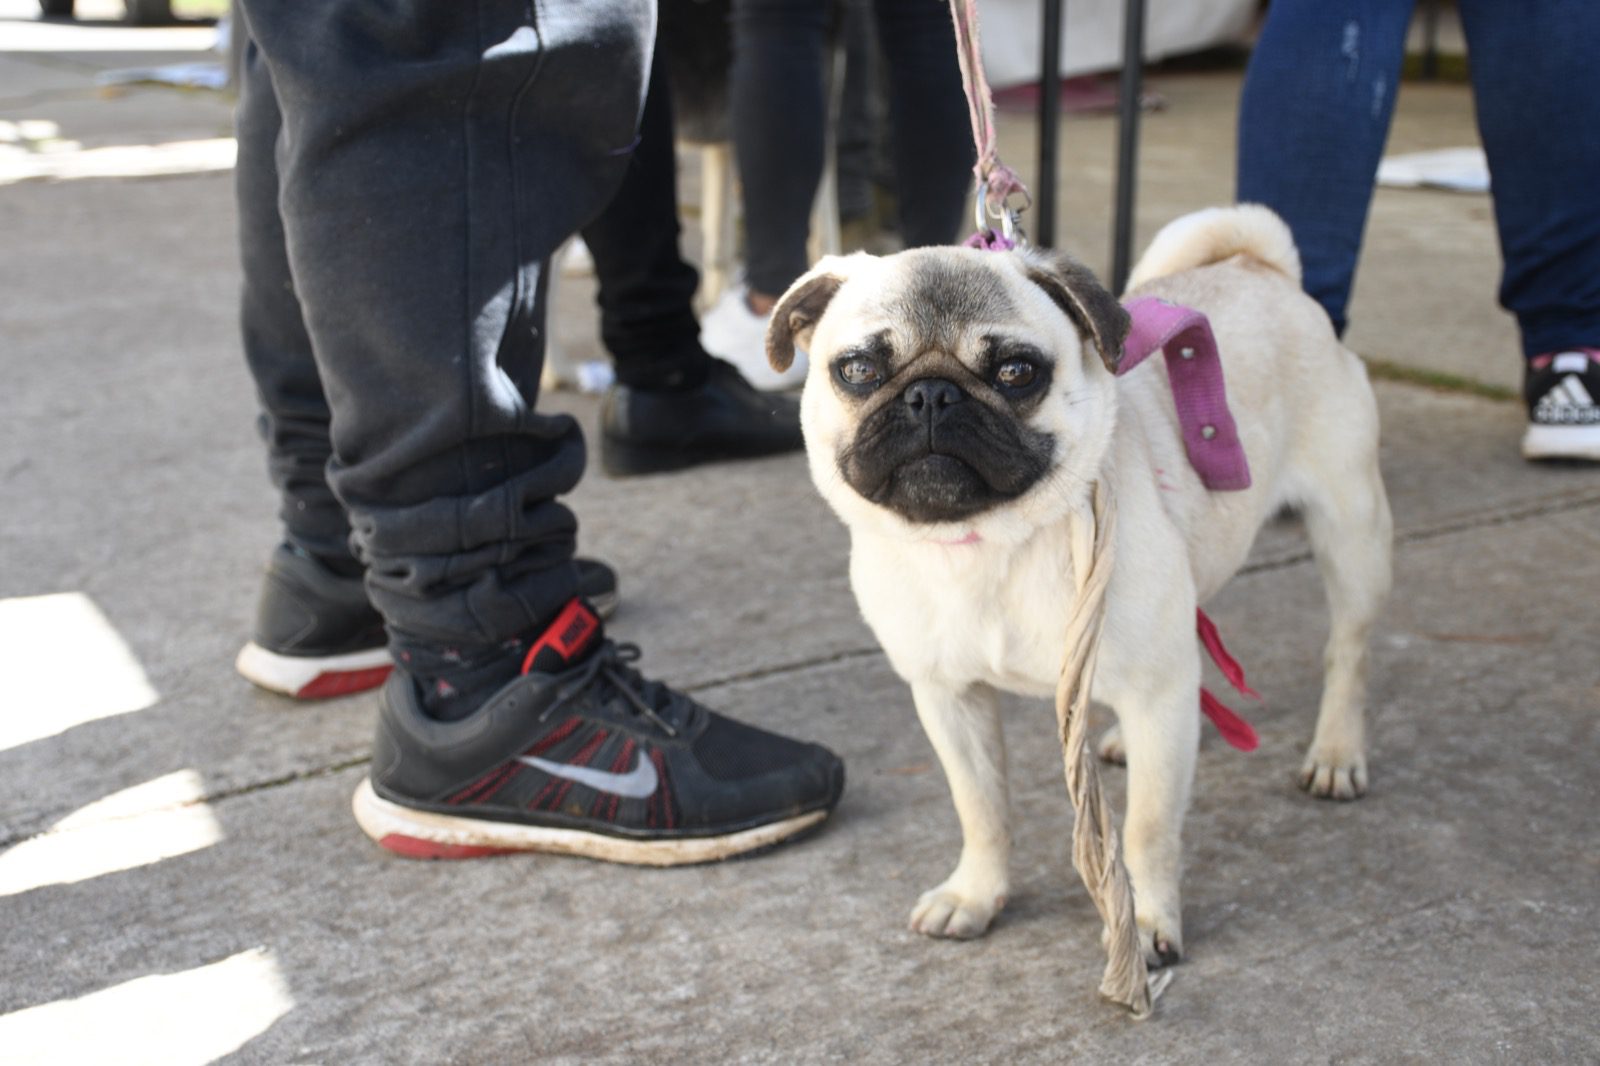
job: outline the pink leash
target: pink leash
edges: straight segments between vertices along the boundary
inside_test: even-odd
[[[977,0],[950,0],[958,60],[962,76],[977,156],[974,172],[978,185],[979,233],[967,242],[968,246],[1007,251],[1016,246],[1012,238],[997,233],[987,226],[984,216],[1000,219],[1015,216],[1007,201],[1014,195],[1023,196],[1023,208],[1031,204],[1031,196],[1019,176],[999,160],[994,103],[982,62]],[[990,238],[998,242],[993,244],[973,242]]]

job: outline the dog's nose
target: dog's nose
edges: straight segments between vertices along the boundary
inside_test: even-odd
[[[945,379],[929,378],[916,381],[906,388],[903,394],[903,401],[919,416],[930,423],[938,419],[947,408],[964,400],[964,394],[956,384]]]

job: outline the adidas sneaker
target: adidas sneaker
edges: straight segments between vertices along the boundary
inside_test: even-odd
[[[1529,362],[1524,391],[1528,409],[1528,428],[1522,443],[1522,454],[1528,459],[1567,459],[1600,461],[1600,348],[1570,350],[1538,356]]]

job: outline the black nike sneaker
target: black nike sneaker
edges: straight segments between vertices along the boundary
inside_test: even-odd
[[[667,866],[715,861],[775,845],[818,826],[838,802],[844,783],[843,762],[823,747],[799,742],[724,718],[662,683],[646,680],[632,666],[639,649],[605,639],[597,615],[575,599],[525,653],[523,671],[466,719],[446,723],[425,715],[416,683],[402,670],[391,676],[383,691],[371,773],[353,795],[355,818],[369,837],[390,851],[412,858],[461,859],[523,851],[577,855],[620,863]]]
[[[283,543],[271,555],[258,601],[254,635],[236,657],[236,671],[260,687],[298,699],[312,700],[347,695],[380,686],[393,669],[382,618],[368,601],[361,577],[337,575],[300,547]],[[589,599],[602,617],[609,617],[619,602],[617,575],[606,563],[578,558],[579,593]]]
[[[1529,425],[1522,443],[1522,455],[1529,459],[1562,459],[1600,461],[1600,348],[1570,350],[1538,356],[1529,362],[1524,392],[1528,410]]]

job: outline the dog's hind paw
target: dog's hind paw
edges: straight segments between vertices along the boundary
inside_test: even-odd
[[[1360,754],[1332,753],[1313,748],[1307,755],[1299,774],[1299,786],[1314,797],[1341,800],[1354,800],[1365,794],[1367,787],[1367,770],[1364,756]]]
[[[1126,766],[1126,754],[1119,725],[1112,725],[1101,736],[1096,745],[1096,751],[1099,758],[1106,763]]]
[[[989,893],[975,898],[957,891],[947,882],[922,894],[910,915],[910,929],[928,936],[961,939],[972,939],[983,935],[1007,900],[1003,893]]]

